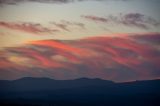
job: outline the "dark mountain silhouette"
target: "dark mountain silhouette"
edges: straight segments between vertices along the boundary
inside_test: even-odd
[[[24,78],[16,80],[11,81],[3,80],[0,81],[0,104],[1,106],[10,105],[15,105],[19,106],[24,105],[29,106],[27,105],[40,106],[109,106],[115,106],[119,105],[126,106],[159,106],[160,104],[159,97],[160,99],[160,80],[137,81],[131,82],[120,83],[116,83],[111,81],[96,79],[83,78],[72,80],[57,80],[45,78],[36,78],[26,77],[28,78]]]

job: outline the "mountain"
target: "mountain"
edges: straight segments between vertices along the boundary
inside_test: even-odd
[[[10,91],[8,92],[12,91],[16,91],[20,92],[21,90],[21,92],[26,91],[37,91],[48,90],[52,90],[74,88],[89,86],[96,86],[107,85],[111,85],[114,83],[110,81],[107,81],[99,79],[94,79],[82,78],[74,80],[57,80],[45,78],[36,78],[26,77],[21,79],[10,81],[0,81],[0,86],[1,84],[0,90],[4,91],[5,92]]]
[[[12,80],[25,77],[45,77],[60,80],[64,80],[75,79],[83,77],[88,78],[98,78],[106,80],[110,80],[118,82],[124,82],[136,80],[145,80],[158,79],[160,76],[160,64],[159,66],[160,60],[160,44],[159,33],[151,33],[149,34],[136,34],[125,36],[119,35],[112,37],[108,37],[106,35],[99,37],[93,37],[75,40],[52,40],[54,39],[45,40],[33,41],[25,43],[25,44],[13,47],[7,47],[0,50],[0,79],[8,80]]]
[[[120,105],[127,106],[156,106],[160,105],[160,100],[159,102],[160,94],[160,80],[154,80],[138,81],[121,83],[117,83],[110,81],[99,79],[95,79],[83,78],[72,80],[57,80],[45,78],[36,78],[26,77],[28,78],[24,78],[16,80],[11,81],[5,80],[1,80],[0,83],[0,105],[3,106],[17,105],[18,106],[26,106],[30,105],[37,106],[71,106],[107,106],[105,105],[114,106]]]

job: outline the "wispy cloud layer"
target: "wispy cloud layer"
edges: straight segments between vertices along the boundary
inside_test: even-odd
[[[143,14],[137,13],[131,13],[123,14],[125,13],[121,13],[116,16],[114,15],[111,15],[103,17],[91,15],[82,15],[81,17],[91,21],[104,23],[106,24],[113,23],[117,25],[117,24],[130,27],[135,27],[143,29],[148,29],[152,27],[156,27],[160,25],[160,22],[159,21],[154,19],[154,18],[147,16]]]
[[[0,0],[0,5],[16,5],[20,3],[31,2],[43,3],[47,3],[52,4],[50,3],[55,4],[60,4],[71,3],[78,2],[93,1],[105,2],[108,1],[106,2],[110,1],[114,1],[112,0]],[[130,1],[128,0],[113,0],[116,1]]]
[[[12,22],[0,21],[0,27],[6,28],[12,30],[22,31],[28,33],[39,35],[52,34],[64,31],[67,31],[72,32],[73,30],[73,28],[77,28],[83,30],[87,29],[85,28],[85,24],[84,24],[80,22],[75,22],[64,20],[59,21],[61,22],[51,22],[49,23],[48,21],[48,25],[50,26],[46,27],[43,25],[39,23],[25,22]]]
[[[85,29],[85,24],[80,22],[73,22],[75,21],[71,22],[73,21],[61,20],[61,24],[62,23],[69,26],[75,26],[79,27],[83,29]]]
[[[95,22],[102,22],[107,23],[108,21],[108,19],[104,17],[95,16],[91,15],[82,15],[81,17]]]
[[[38,34],[36,35],[43,33],[52,33],[60,31],[57,29],[52,29],[45,27],[38,23],[33,23],[19,22],[21,23],[17,22],[8,22],[0,21],[0,27],[8,28],[8,29],[21,31],[34,34]]]
[[[139,13],[130,13],[126,14],[120,14],[120,19],[115,21],[118,22],[121,24],[129,26],[133,26],[141,28],[147,29],[151,26],[154,26],[155,27],[160,25],[160,22],[159,22],[156,20],[152,18]]]
[[[76,0],[0,0],[0,4],[5,4],[12,5],[16,5],[18,3],[30,2],[34,2],[45,3],[67,3],[75,1]],[[80,0],[78,0],[78,1],[79,1]]]
[[[4,75],[2,72],[10,77],[5,76],[6,80],[11,78],[16,79],[18,73],[22,77],[26,75],[33,76],[37,75],[43,77],[50,77],[58,79],[67,79],[83,77],[96,78],[101,78],[109,80],[119,81],[142,80],[160,78],[159,68],[160,69],[159,63],[160,59],[159,42],[155,43],[160,35],[159,33],[150,33],[146,34],[136,34],[120,37],[118,34],[117,37],[95,37],[78,40],[70,41],[64,42],[66,41],[45,40],[28,42],[27,44],[19,47],[14,47],[6,48],[0,51],[0,70],[4,70],[0,72],[0,78],[4,78]],[[16,75],[10,74],[13,70]]]
[[[71,31],[68,29],[68,25],[61,23],[52,22],[52,24],[61,29],[65,31]]]
[[[69,21],[65,20],[61,20],[60,22],[50,22],[50,24],[55,26],[63,31],[69,31],[69,32],[73,31],[73,27],[77,27],[83,29],[83,30],[86,29],[85,26],[85,24],[80,22]]]

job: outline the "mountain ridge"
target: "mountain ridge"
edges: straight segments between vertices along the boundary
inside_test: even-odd
[[[15,81],[0,82],[0,105],[4,106],[8,106],[12,105],[21,106],[33,105],[38,106],[49,106],[53,105],[60,106],[67,106],[65,105],[74,106],[107,106],[105,105],[114,106],[120,105],[127,106],[158,106],[160,103],[158,98],[160,97],[160,80],[155,80],[139,81],[123,83],[115,83],[111,81],[102,80],[98,79],[93,79],[83,78],[76,80],[53,80],[44,78],[43,82],[43,78],[37,79],[39,78],[24,78],[19,80]],[[29,84],[27,80],[31,80],[29,82]]]

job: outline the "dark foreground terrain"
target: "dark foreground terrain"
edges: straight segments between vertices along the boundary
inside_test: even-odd
[[[123,83],[115,83],[111,81],[109,81],[98,79],[90,79],[84,78],[73,80],[56,80],[44,78],[22,78],[22,79],[11,81],[0,80],[0,106],[14,106],[12,105],[21,106],[160,106],[160,80],[140,81],[131,82]]]

